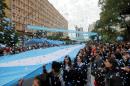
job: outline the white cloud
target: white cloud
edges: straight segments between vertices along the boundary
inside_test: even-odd
[[[87,31],[88,25],[94,22],[99,19],[100,8],[99,10],[98,5],[98,0],[49,0],[49,2],[53,4],[56,9],[68,20],[69,24],[69,28],[72,28],[70,29],[74,28],[75,25],[82,26],[84,29],[84,31]]]

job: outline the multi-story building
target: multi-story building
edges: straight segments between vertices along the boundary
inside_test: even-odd
[[[83,40],[84,38],[83,34],[77,33],[76,34],[76,38],[80,40]],[[77,26],[75,27],[76,31],[80,31],[83,32],[83,27],[79,27]]]
[[[28,30],[26,29],[26,25],[30,24],[33,25],[44,26],[50,28],[62,28],[67,29],[68,27],[68,23],[66,19],[59,13],[57,9],[55,9],[55,8],[51,3],[50,4],[48,0],[6,0],[6,2],[8,6],[10,9],[11,10],[6,10],[6,13],[7,17],[11,18],[11,19],[16,25],[16,30],[20,31],[21,32],[33,32],[32,30]]]
[[[94,30],[96,23],[95,21],[94,23],[90,24],[88,28],[88,32],[92,32],[90,31]]]

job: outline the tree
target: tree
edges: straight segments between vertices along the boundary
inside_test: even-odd
[[[9,29],[11,30],[4,30],[3,41],[4,39],[4,44],[7,44],[7,46],[12,47],[16,46],[15,45],[18,41],[18,33],[13,29]]]
[[[111,26],[115,26],[120,25],[120,27],[124,26],[122,27],[126,26],[127,27],[125,27],[127,31],[125,32],[129,33],[126,35],[129,35],[130,31],[130,28],[125,25],[124,21],[122,20],[121,13],[123,10],[129,7],[130,7],[130,0],[99,0],[99,5],[101,8],[102,12],[100,14],[100,19],[99,24],[100,25],[96,26],[104,29],[108,28],[106,29],[111,29]]]
[[[6,4],[5,5],[5,0],[0,0],[0,43],[3,43],[4,41],[4,29],[6,25],[7,27],[7,22],[4,21],[4,17],[6,17],[5,14],[5,9],[7,9],[8,8]]]
[[[116,38],[119,34],[116,30],[116,29],[111,26],[103,26],[103,23],[99,20],[97,20],[95,26],[94,30],[91,32],[96,32],[97,33],[102,37],[102,41],[106,42],[110,42],[116,40]]]
[[[0,29],[2,29],[6,26],[6,22],[3,21],[4,17],[6,17],[5,13],[5,9],[8,9],[7,5],[5,4],[5,0],[0,0]]]
[[[18,41],[18,35],[16,31],[15,32],[15,27],[13,25],[11,21],[8,21],[6,20],[5,9],[9,9],[6,4],[5,1],[6,0],[0,0],[0,43],[2,43],[6,44],[6,45],[11,47],[15,46],[15,45]]]
[[[5,0],[0,0],[0,19],[1,19],[5,17],[5,9],[8,9],[7,4],[6,6]]]

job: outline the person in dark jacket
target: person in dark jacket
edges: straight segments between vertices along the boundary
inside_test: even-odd
[[[118,69],[118,64],[116,60],[112,58],[107,58],[106,61],[104,61],[105,66],[106,70],[106,74],[105,75],[106,81],[105,86],[123,86],[121,77],[119,76],[121,75],[120,72],[119,67]]]
[[[121,50],[117,48],[116,51],[115,55],[117,60],[118,58],[119,60],[122,59],[122,55],[120,51]]]
[[[49,74],[49,78],[50,86],[62,86],[62,84],[60,72],[61,64],[59,62],[53,61],[52,64],[52,70]]]
[[[43,69],[43,73],[40,75],[38,77],[40,81],[40,85],[43,86],[50,86],[49,78],[49,74],[46,69],[44,64]]]
[[[43,73],[42,74],[35,77],[33,82],[33,86],[62,86],[62,83],[60,77],[60,72],[61,64],[59,62],[53,61],[52,64],[52,70],[49,74],[47,71],[44,65],[43,68]]]
[[[87,80],[87,69],[85,65],[82,61],[81,57],[79,55],[76,60],[76,63],[74,65],[74,72],[73,76],[74,74],[73,79],[73,83],[74,81],[73,86],[84,86],[86,84]]]
[[[129,73],[130,67],[130,56],[128,52],[126,51],[123,56],[123,59],[119,60],[120,66],[122,70],[121,73],[122,71],[123,83],[124,81],[124,86],[130,86],[130,71]]]
[[[63,79],[65,83],[65,86],[71,86],[72,84],[72,65],[71,60],[69,56],[65,56],[63,66],[62,65],[63,73]]]
[[[105,75],[103,67],[104,67],[103,60],[101,56],[100,57],[99,52],[96,52],[96,53],[94,57],[94,61],[92,62],[91,73],[95,78],[95,82],[97,85],[98,86],[104,86],[105,84]]]

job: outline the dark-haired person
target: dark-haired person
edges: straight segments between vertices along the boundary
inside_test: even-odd
[[[105,75],[104,71],[103,67],[104,69],[104,65],[103,60],[101,55],[98,54],[101,54],[97,51],[95,54],[94,59],[92,62],[91,70],[91,74],[95,77],[95,82],[96,86],[104,86],[105,84],[105,78],[104,73]]]
[[[122,72],[123,79],[124,83],[124,86],[130,86],[130,56],[128,51],[126,51],[125,53],[124,51],[123,58],[124,59],[120,60],[120,61]]]
[[[78,56],[76,59],[76,63],[74,65],[74,71],[73,82],[73,86],[84,86],[87,82],[87,69],[84,63],[83,62],[82,57]]]
[[[65,56],[64,58],[63,67],[62,65],[63,73],[63,79],[65,83],[65,86],[71,86],[72,84],[72,65],[71,60],[69,56]]]
[[[115,53],[116,59],[120,60],[121,58],[122,60],[122,55],[120,50],[121,49],[117,48]]]
[[[61,64],[59,62],[53,61],[52,64],[52,70],[49,74],[47,71],[44,65],[43,68],[43,74],[40,75],[35,77],[33,82],[33,86],[62,86],[62,83],[60,73]]]
[[[40,79],[41,86],[50,86],[49,77],[49,73],[47,71],[45,67],[45,64],[43,67],[43,73],[37,77]]]
[[[120,70],[119,70],[117,61],[115,59],[111,58],[107,58],[106,61],[104,61],[105,66],[106,70],[106,74],[105,75],[106,81],[105,86],[123,86],[122,80],[120,76],[121,76]]]
[[[62,82],[61,77],[62,77],[60,73],[61,64],[59,62],[53,61],[52,64],[52,70],[49,74],[49,80],[50,86],[62,86]]]

